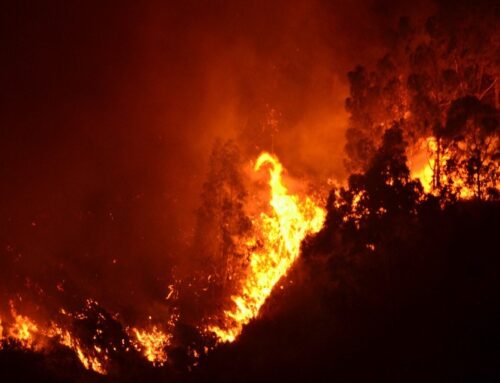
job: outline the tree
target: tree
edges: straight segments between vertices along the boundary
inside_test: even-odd
[[[364,213],[371,217],[386,214],[395,214],[400,212],[409,213],[413,211],[422,190],[419,181],[411,181],[406,156],[406,143],[403,138],[403,132],[398,124],[395,124],[384,132],[381,145],[375,154],[365,174],[354,174],[349,177],[349,187],[352,192],[359,196],[355,208],[360,214]]]
[[[251,223],[244,210],[247,195],[241,171],[242,167],[242,160],[237,145],[232,141],[223,142],[216,140],[210,157],[208,177],[203,186],[202,202],[197,214],[197,224],[194,242],[195,246],[194,253],[204,270],[209,270],[220,283],[224,284],[237,266],[241,254],[238,254],[238,243],[251,228]]]

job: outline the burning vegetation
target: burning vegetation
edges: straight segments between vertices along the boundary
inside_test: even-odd
[[[248,264],[241,282],[240,292],[232,297],[234,308],[224,312],[224,323],[221,327],[211,326],[207,329],[214,332],[221,341],[233,342],[241,332],[244,325],[257,316],[260,309],[276,285],[287,272],[299,255],[301,242],[307,235],[316,233],[321,229],[325,214],[323,209],[317,206],[308,196],[301,202],[297,196],[289,195],[281,179],[283,169],[279,160],[268,153],[262,153],[258,158],[253,169],[257,171],[266,164],[271,165],[269,185],[271,190],[271,196],[269,204],[273,211],[270,215],[263,212],[252,223],[254,235],[244,241],[242,253],[247,253]]]
[[[480,17],[476,8],[467,13],[460,6],[453,12],[446,8],[431,17],[422,25],[415,25],[407,18],[401,19],[391,48],[371,70],[360,66],[348,73],[352,93],[345,103],[350,116],[346,147],[348,168],[353,171],[364,170],[373,156],[385,130],[396,124],[401,128],[409,146],[411,168],[415,176],[419,178],[427,192],[455,197],[484,199],[495,198],[499,186],[498,115],[500,87],[498,83],[499,52],[499,38],[496,24],[498,20],[495,12]]]
[[[277,283],[284,277],[299,255],[301,242],[308,235],[316,233],[321,229],[326,213],[308,196],[302,197],[289,194],[282,180],[283,167],[276,157],[268,153],[262,153],[255,162],[254,171],[258,171],[264,166],[269,165],[270,212],[263,212],[248,220],[251,224],[246,236],[238,239],[238,243],[230,247],[231,251],[235,251],[246,260],[240,264],[240,271],[235,264],[229,269],[235,274],[229,275],[227,269],[225,275],[229,279],[240,277],[237,281],[237,292],[231,297],[233,308],[224,311],[216,320],[221,323],[208,325],[203,332],[215,334],[218,341],[233,342],[241,332],[244,326],[257,316],[261,307],[269,296]],[[40,350],[47,346],[47,342],[51,340],[74,351],[84,367],[99,374],[106,374],[108,365],[112,362],[113,354],[124,353],[135,350],[155,366],[163,366],[168,359],[167,351],[171,344],[178,315],[174,313],[167,323],[169,330],[168,334],[154,325],[149,329],[128,328],[120,329],[118,317],[111,317],[101,309],[97,302],[88,298],[83,312],[69,313],[61,309],[62,316],[70,319],[72,329],[67,329],[54,322],[44,328],[26,316],[19,315],[11,301],[10,315],[12,322],[5,321],[1,331],[6,333],[4,344],[18,344],[25,349]],[[93,334],[85,334],[87,338],[79,338],[78,332],[93,329]],[[172,296],[175,287],[171,286],[166,300]],[[78,322],[83,322],[88,328],[78,329]],[[199,357],[199,352],[193,349],[192,354],[195,358]],[[121,337],[117,343],[112,340]]]
[[[279,381],[283,380],[396,381],[493,381],[500,378],[499,243],[497,237],[500,214],[500,54],[499,7],[480,2],[474,5],[436,1],[430,14],[399,18],[396,28],[387,33],[384,54],[371,64],[356,66],[346,74],[344,166],[346,176],[319,177],[323,171],[307,171],[293,157],[294,149],[279,142],[299,121],[286,96],[261,98],[246,94],[255,113],[229,136],[214,141],[195,215],[182,206],[184,215],[194,215],[185,231],[177,221],[165,233],[151,234],[143,227],[153,215],[142,219],[135,230],[104,231],[104,256],[92,259],[94,231],[85,232],[82,257],[64,263],[69,253],[27,264],[22,246],[5,238],[2,266],[12,272],[5,275],[0,308],[0,379],[66,382],[207,381]],[[122,211],[149,208],[147,193],[118,194],[112,209],[97,198],[73,214],[82,224],[82,230],[103,219],[113,224],[134,219]],[[140,242],[158,241],[161,255],[172,252],[168,268],[161,261],[148,263],[146,255],[137,262],[115,254],[114,240],[124,252],[133,239]],[[303,79],[291,63],[280,75],[296,79],[298,89]],[[166,235],[184,243],[170,248],[158,239]],[[173,180],[198,176],[177,169]],[[128,281],[129,273],[143,275],[148,282]],[[31,230],[53,212],[29,221]],[[101,282],[106,267],[113,269],[111,281]],[[168,204],[184,205],[168,194]],[[157,179],[147,179],[158,189]],[[102,291],[108,285],[117,291]]]

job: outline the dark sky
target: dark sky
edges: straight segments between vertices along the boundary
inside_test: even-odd
[[[28,286],[32,290],[40,288],[58,304],[56,281],[79,297],[96,297],[114,310],[129,311],[132,302],[147,306],[163,297],[170,270],[189,242],[210,149],[216,137],[235,138],[247,154],[258,148],[269,148],[261,126],[267,112],[274,108],[280,117],[274,148],[292,173],[303,176],[341,179],[344,175],[342,163],[346,115],[342,105],[348,93],[346,72],[359,63],[370,63],[383,53],[390,31],[400,15],[424,16],[430,7],[425,3],[401,5],[393,1],[282,1],[182,1],[176,2],[18,1],[3,5],[0,18],[2,57],[0,64],[1,99],[0,130],[0,261],[3,301]]]

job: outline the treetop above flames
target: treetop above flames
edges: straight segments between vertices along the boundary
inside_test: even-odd
[[[395,34],[392,47],[373,69],[358,67],[349,73],[350,96],[346,101],[346,107],[350,115],[346,149],[347,158],[346,163],[350,171],[361,171],[366,169],[380,142],[384,131],[396,123],[401,127],[407,142],[412,173],[421,177],[425,189],[452,199],[456,197],[485,199],[498,198],[500,154],[499,149],[500,126],[499,122],[500,78],[500,37],[495,14],[482,15],[480,24],[473,8],[465,12],[458,6],[456,10],[448,9],[430,17],[425,25],[413,25],[408,18],[402,18]]]

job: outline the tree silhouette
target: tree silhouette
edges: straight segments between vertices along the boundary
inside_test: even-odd
[[[239,252],[239,244],[251,228],[251,222],[244,212],[247,195],[242,172],[242,161],[238,147],[232,140],[224,142],[217,140],[214,144],[210,158],[207,178],[204,184],[201,199],[201,204],[198,210],[190,266],[186,280],[186,285],[191,287],[191,292],[197,296],[190,296],[188,292],[184,292],[185,300],[191,311],[194,305],[200,309],[212,309],[231,289],[237,273],[243,270],[242,264],[246,262],[244,255]],[[193,300],[198,302],[200,292],[204,292],[204,304],[193,305]]]

